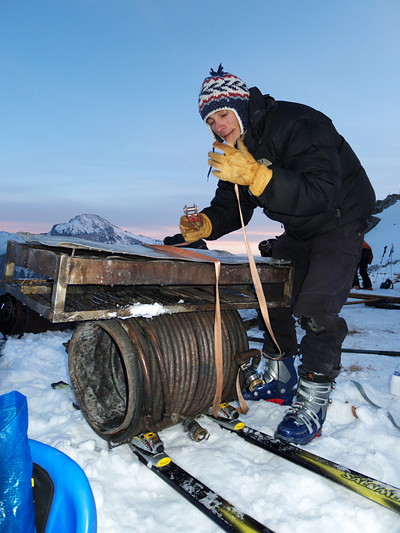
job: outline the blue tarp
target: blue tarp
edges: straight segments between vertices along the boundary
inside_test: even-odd
[[[32,489],[32,458],[27,436],[28,418],[27,402],[26,397],[17,391],[13,391],[0,396],[0,532],[31,533],[35,532],[34,521],[34,509]]]

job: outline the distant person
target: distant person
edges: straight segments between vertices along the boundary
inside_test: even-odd
[[[358,274],[358,271],[363,281],[363,290],[372,290],[372,284],[368,272],[368,267],[372,262],[373,258],[373,254],[371,246],[364,240],[362,246],[361,257],[354,277],[353,284],[353,288],[357,290],[361,289]]]
[[[282,223],[285,233],[272,243],[272,258],[290,260],[295,269],[291,308],[271,309],[270,317],[274,333],[284,354],[279,361],[266,358],[265,384],[256,396],[248,390],[245,397],[254,399],[267,398],[283,403],[291,403],[297,380],[295,357],[298,352],[294,315],[305,332],[301,345],[302,362],[300,367],[296,399],[276,430],[276,436],[295,443],[306,444],[319,434],[324,421],[334,380],[340,372],[341,347],[348,331],[346,323],[339,313],[351,290],[355,269],[358,263],[367,219],[375,208],[375,194],[364,169],[346,140],[337,132],[330,119],[320,112],[306,105],[276,100],[269,95],[263,95],[257,87],[249,89],[241,79],[224,71],[221,65],[217,71],[212,70],[201,86],[199,101],[199,113],[216,141],[212,146],[219,152],[210,152],[208,162],[219,182],[210,206],[201,211],[199,221],[193,222],[186,215],[180,218],[180,230],[186,242],[194,242],[200,239],[214,240],[241,227],[237,199],[233,185],[237,184],[245,224],[249,223],[255,209],[261,207],[267,217]],[[265,330],[264,353],[274,358],[277,354],[277,349]]]

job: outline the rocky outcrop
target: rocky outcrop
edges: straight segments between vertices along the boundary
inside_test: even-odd
[[[390,194],[383,200],[377,200],[376,202],[375,209],[373,215],[367,220],[367,224],[366,234],[370,231],[380,222],[380,218],[376,215],[383,212],[384,210],[393,205],[400,199],[400,194]]]
[[[376,202],[376,206],[374,211],[374,215],[382,212],[387,208],[393,205],[399,200],[400,200],[400,194],[390,194],[383,200],[377,200]]]

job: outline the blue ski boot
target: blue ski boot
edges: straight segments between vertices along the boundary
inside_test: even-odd
[[[243,391],[243,396],[245,400],[254,400],[252,401],[263,400],[269,401],[283,405],[290,405],[293,399],[297,382],[297,373],[294,364],[295,360],[295,356],[289,356],[281,360],[266,359],[264,372],[261,376],[261,383],[254,387],[248,386]]]
[[[322,374],[313,372],[309,372],[299,366],[299,383],[295,401],[279,425],[274,436],[295,444],[305,445],[315,438],[320,436],[323,423],[324,423],[328,406],[330,402],[329,398],[334,386],[334,381]]]

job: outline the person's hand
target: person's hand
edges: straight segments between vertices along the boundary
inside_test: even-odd
[[[179,226],[182,234],[186,242],[191,243],[201,239],[209,237],[212,231],[212,225],[210,220],[204,213],[200,213],[195,221],[189,219],[189,217],[185,215],[181,217]]]
[[[223,154],[215,152],[209,152],[209,156],[208,165],[217,169],[211,172],[220,180],[227,181],[241,185],[249,186],[251,193],[255,196],[259,196],[265,189],[272,177],[273,173],[268,167],[263,164],[259,164],[248,151],[241,139],[237,142],[238,150],[226,144],[214,142],[213,146],[217,149],[223,152]]]

